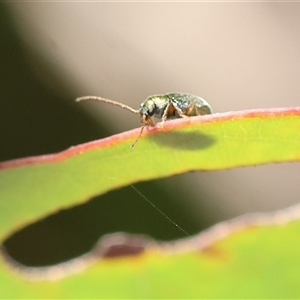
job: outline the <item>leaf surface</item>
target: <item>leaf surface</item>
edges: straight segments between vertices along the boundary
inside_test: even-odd
[[[300,108],[232,112],[195,117],[187,121],[182,119],[165,122],[164,128],[157,127],[148,129],[134,148],[129,148],[139,133],[139,129],[123,133],[101,140],[73,147],[60,153],[11,161],[0,164],[0,238],[3,240],[16,230],[49,214],[88,200],[92,197],[135,182],[170,176],[192,170],[217,170],[245,166],[273,163],[299,161],[300,155]],[[300,274],[289,267],[300,263],[297,255],[300,245],[289,246],[288,243],[299,238],[299,221],[282,228],[272,227],[263,227],[233,235],[212,245],[210,251],[200,253],[197,247],[190,248],[191,252],[172,256],[148,247],[146,252],[139,256],[112,260],[101,260],[88,268],[86,272],[70,276],[54,283],[27,283],[6,269],[3,265],[0,269],[0,279],[5,287],[0,296],[41,297],[46,294],[48,298],[63,297],[147,297],[193,297],[197,295],[205,297],[222,297],[226,295],[237,295],[242,296],[241,291],[249,291],[248,295],[270,297],[274,295],[280,295],[279,280],[285,292],[290,291],[287,295],[300,296],[295,285],[296,277]],[[258,286],[255,292],[251,289]],[[13,290],[14,285],[19,287]]]

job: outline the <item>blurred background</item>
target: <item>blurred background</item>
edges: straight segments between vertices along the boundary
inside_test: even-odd
[[[76,97],[86,95],[97,95],[125,103],[135,108],[151,94],[171,92],[185,92],[198,95],[204,98],[212,105],[214,112],[260,108],[299,106],[300,84],[300,3],[154,3],[11,2],[0,4],[0,59],[1,63],[0,100],[0,161],[28,156],[58,152],[77,144],[119,133],[140,126],[138,116],[119,108],[96,102],[74,103]],[[191,235],[219,222],[245,213],[275,210],[297,203],[299,195],[299,163],[270,165],[212,172],[196,172],[134,185],[137,189],[175,222]],[[93,199],[85,204],[58,213],[29,226],[11,237],[4,243],[10,255],[24,264],[33,266],[53,264],[87,252],[103,234],[118,231],[147,234],[160,240],[170,240],[186,236],[151,206],[130,186]]]

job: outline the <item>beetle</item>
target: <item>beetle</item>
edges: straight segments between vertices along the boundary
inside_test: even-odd
[[[154,117],[162,120],[160,127],[163,127],[164,123],[167,119],[182,118],[188,119],[192,116],[204,115],[213,113],[211,107],[207,101],[199,96],[183,93],[169,93],[165,94],[159,94],[150,96],[144,101],[140,105],[139,109],[135,109],[129,106],[119,102],[96,96],[84,96],[76,99],[77,102],[88,100],[97,100],[103,102],[112,104],[128,110],[136,114],[140,114],[141,122],[141,130],[139,136],[131,146],[132,148],[139,140],[143,132],[145,126],[155,126]]]

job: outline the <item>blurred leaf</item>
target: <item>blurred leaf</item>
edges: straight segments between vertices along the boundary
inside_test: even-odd
[[[0,293],[1,297],[70,298],[125,298],[129,299],[170,298],[270,298],[296,298],[300,297],[299,279],[300,271],[297,267],[300,263],[299,253],[300,249],[300,243],[295,242],[300,238],[300,220],[291,222],[296,215],[299,220],[300,206],[288,211],[280,211],[270,215],[261,215],[245,216],[230,222],[225,222],[217,225],[196,237],[171,243],[158,244],[143,237],[120,234],[110,235],[103,238],[91,253],[69,262],[49,268],[22,268],[15,266],[20,273],[29,279],[39,281],[26,281],[13,272],[9,272],[2,266],[0,270],[1,289]],[[121,257],[131,245],[132,254],[134,249],[142,250],[139,254]],[[117,252],[121,256],[108,259],[109,252]]]

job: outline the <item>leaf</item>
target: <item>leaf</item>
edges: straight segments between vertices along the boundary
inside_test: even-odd
[[[15,269],[27,279],[38,281],[24,281],[19,277],[0,268],[0,276],[2,287],[0,293],[1,297],[70,298],[125,298],[130,299],[169,298],[184,299],[217,298],[299,298],[300,290],[298,282],[300,270],[294,266],[299,266],[300,259],[298,254],[300,250],[300,243],[294,242],[300,238],[300,205],[292,209],[280,211],[270,214],[261,214],[244,216],[229,222],[220,223],[196,237],[171,243],[157,243],[144,237],[121,234],[110,235],[101,239],[98,245],[89,253],[72,261],[48,268],[26,268],[15,265]]]
[[[150,128],[146,130],[138,144],[133,148],[129,148],[139,133],[139,129],[134,130],[97,141],[74,147],[60,153],[11,161],[0,164],[0,237],[3,241],[11,233],[36,220],[65,207],[69,207],[111,190],[140,181],[169,176],[193,170],[217,170],[236,167],[278,162],[299,161],[300,155],[300,107],[290,109],[275,109],[225,113],[191,118],[188,122],[182,119],[166,122],[164,128]],[[261,273],[258,249],[263,238],[255,238],[258,244],[247,244],[254,237],[247,233],[238,239],[238,244],[226,245],[235,240],[232,236],[225,240],[225,247],[221,252],[222,263],[208,260],[206,256],[197,252],[184,254],[174,258],[151,249],[141,256],[115,262],[101,261],[80,275],[74,275],[55,283],[37,283],[27,284],[14,275],[0,268],[0,280],[6,284],[1,296],[13,296],[58,297],[93,296],[104,297],[182,297],[199,294],[207,288],[199,283],[210,280],[215,288],[208,287],[209,295],[220,295],[217,291],[226,291],[232,295],[242,295],[235,290],[237,279],[242,284],[242,291],[252,288],[251,280],[258,284],[263,277],[252,275]],[[292,253],[285,239],[278,238],[278,230],[272,227],[273,238],[267,246],[272,244],[276,240],[284,242],[285,256],[271,257],[280,263],[276,273],[285,272],[293,281],[295,276],[282,266],[284,259]],[[296,238],[289,232],[294,230],[298,234],[298,225],[291,225],[287,227],[287,235]],[[270,295],[270,288],[261,286],[261,296]],[[257,261],[257,273],[249,269]],[[230,272],[232,262],[236,268],[235,275]],[[298,258],[292,258],[290,264],[296,265]],[[247,263],[249,253],[253,253],[253,259]],[[187,292],[186,284],[191,284],[191,293]],[[11,284],[18,286],[18,291],[10,288]],[[260,235],[265,231],[257,229],[256,234]],[[295,292],[295,285],[286,281],[285,285],[291,284]],[[239,275],[239,271],[245,276],[244,281]],[[90,293],[87,286],[95,287]],[[113,288],[117,283],[119,290]],[[265,277],[271,276],[270,271]],[[162,289],[167,285],[169,289]],[[277,285],[274,290],[278,291]]]

